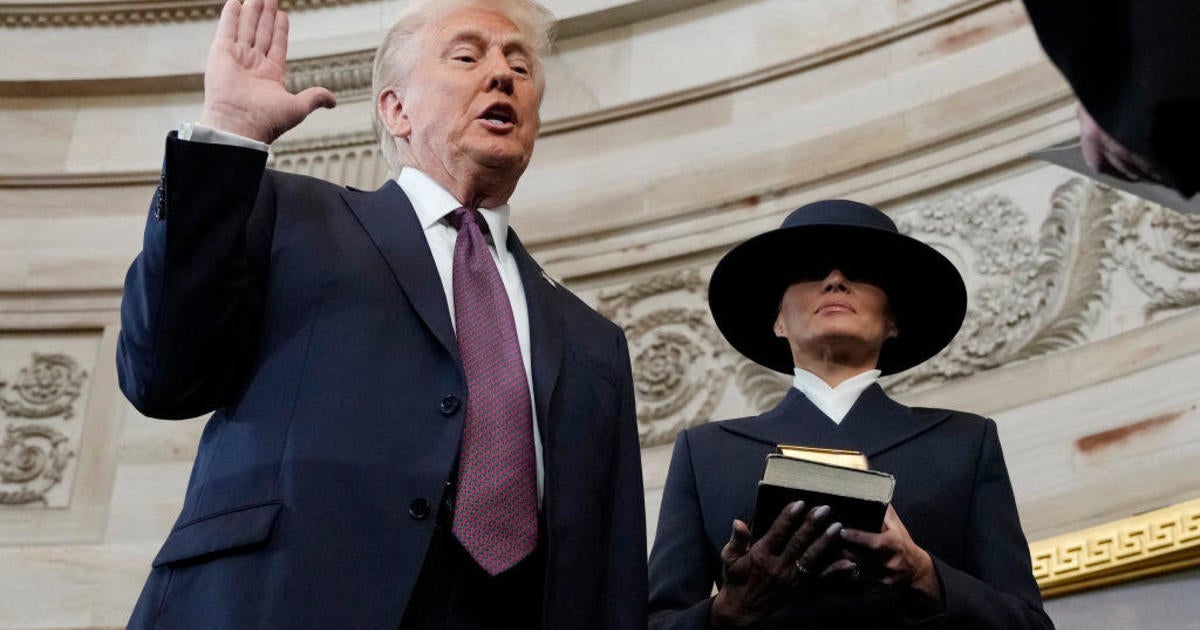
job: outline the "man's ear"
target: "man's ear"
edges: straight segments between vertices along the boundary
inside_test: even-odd
[[[412,129],[411,122],[407,116],[400,95],[394,86],[385,89],[380,93],[379,100],[377,104],[381,122],[393,137],[406,139],[411,135]]]
[[[774,323],[773,330],[776,337],[781,338],[786,338],[786,330],[783,323],[782,318],[782,312],[777,317]]]

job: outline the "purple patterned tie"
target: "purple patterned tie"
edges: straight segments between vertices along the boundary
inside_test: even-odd
[[[533,552],[537,543],[537,493],[530,396],[511,304],[480,226],[483,218],[474,210],[460,208],[445,217],[458,232],[453,256],[453,291],[457,338],[468,387],[465,423],[460,449],[457,498],[452,532],[478,564],[491,575],[499,575]]]

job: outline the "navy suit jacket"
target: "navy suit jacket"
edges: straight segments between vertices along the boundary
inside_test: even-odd
[[[138,410],[157,418],[187,418],[216,410],[204,430],[180,517],[159,553],[130,622],[132,628],[396,628],[401,620],[430,541],[439,499],[455,468],[467,390],[444,292],[426,241],[406,195],[391,181],[373,193],[347,189],[318,180],[264,169],[266,154],[239,148],[180,141],[168,137],[162,185],[152,205],[143,248],[127,275],[117,356],[121,389]],[[533,381],[545,466],[542,519],[546,554],[544,628],[644,628],[646,597],[644,502],[628,350],[621,330],[547,278],[510,231],[508,249],[516,257],[529,308]]]
[[[867,388],[839,426],[833,423],[794,388],[777,407],[759,416],[702,425],[681,433],[676,442],[663,497],[657,534],[650,560],[651,627],[658,629],[699,629],[707,626],[713,586],[722,584],[720,552],[729,539],[734,518],[750,522],[757,483],[764,472],[765,458],[779,443],[860,450],[868,456],[872,468],[893,474],[897,478],[893,506],[915,542],[932,555],[945,595],[945,610],[937,615],[920,614],[889,592],[859,584],[835,587],[816,583],[798,588],[785,610],[767,628],[888,628],[915,627],[1011,630],[1053,627],[1043,610],[993,420],[941,409],[910,409],[891,400],[877,384]]]

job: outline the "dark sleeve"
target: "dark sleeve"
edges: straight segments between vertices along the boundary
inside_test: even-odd
[[[717,577],[711,549],[706,534],[692,466],[688,434],[685,430],[677,436],[664,490],[655,539],[649,562],[650,594],[650,627],[654,630],[700,630],[707,627],[711,605],[711,593]]]
[[[1070,84],[1075,94],[1102,128],[1129,149],[1151,161],[1186,197],[1200,189],[1200,170],[1194,157],[1200,138],[1200,82],[1196,78],[1196,68],[1200,66],[1200,2],[1190,0],[1025,0],[1026,8],[1044,50]]]
[[[1043,609],[1040,593],[1033,577],[1028,545],[1021,528],[1013,494],[993,420],[988,419],[981,445],[971,506],[970,523],[965,537],[966,563],[964,570],[956,569],[935,557],[934,561],[945,595],[945,627],[989,630],[1052,629],[1053,625]]]
[[[645,495],[642,472],[632,371],[626,339],[618,329],[618,360],[620,364],[620,388],[618,441],[616,452],[616,478],[613,485],[609,527],[617,547],[608,564],[614,572],[608,578],[609,587],[620,593],[619,597],[609,599],[610,628],[631,629],[645,629],[647,615]]]
[[[155,193],[145,231],[143,249],[127,272],[121,308],[121,331],[118,338],[117,363],[120,388],[133,405],[145,415],[171,419],[195,417],[227,404],[232,389],[244,376],[253,349],[262,312],[274,210],[269,189],[257,205],[267,154],[250,149],[178,140],[173,133],[167,138],[161,185]]]

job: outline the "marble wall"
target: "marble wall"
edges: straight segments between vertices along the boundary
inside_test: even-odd
[[[736,355],[718,335],[704,304],[708,275],[721,253],[808,201],[832,196],[860,199],[887,209],[905,231],[944,251],[966,277],[971,305],[963,332],[942,356],[887,383],[892,393],[909,404],[957,407],[996,417],[1027,534],[1035,541],[1200,497],[1196,379],[1200,370],[1200,223],[1026,157],[1028,153],[1076,135],[1070,91],[1040,51],[1019,1],[980,0],[546,0],[561,19],[537,151],[514,201],[514,226],[548,271],[626,329],[633,355],[649,515],[652,530],[673,437],[680,428],[766,409],[788,383]],[[206,0],[0,2],[0,432],[0,629],[117,627],[123,625],[155,553],[178,511],[204,420],[165,422],[142,418],[116,391],[113,360],[123,273],[136,253],[167,130],[199,115],[204,57],[218,5]],[[368,92],[371,52],[403,0],[302,0],[293,2],[289,86],[327,85],[339,94],[338,108],[316,113],[273,146],[273,166],[370,189],[387,177],[370,132]],[[1104,591],[1054,607],[1077,626]],[[1163,582],[1195,585],[1191,572]]]

